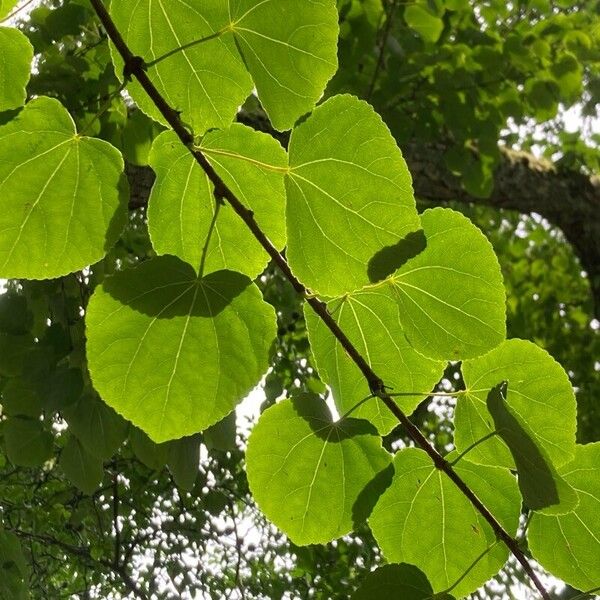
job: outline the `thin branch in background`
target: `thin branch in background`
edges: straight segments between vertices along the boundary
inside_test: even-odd
[[[4,19],[0,20],[0,23],[3,23],[13,18],[28,6],[34,2],[34,0],[29,0],[22,5],[6,16]]]
[[[399,5],[400,4],[398,0],[392,0],[387,14],[383,31],[381,37],[379,45],[377,62],[369,88],[366,95],[366,99],[370,101],[373,93],[381,70],[383,66],[385,51],[396,12]]]

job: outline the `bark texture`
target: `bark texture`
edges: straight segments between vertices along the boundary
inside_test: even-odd
[[[403,152],[413,177],[416,196],[432,204],[443,204],[450,201],[456,201],[513,210],[526,214],[537,213],[562,230],[565,237],[573,247],[589,279],[594,302],[594,315],[600,318],[600,178],[587,176],[581,173],[559,171],[548,161],[541,160],[528,153],[509,150],[502,150],[502,162],[496,171],[493,192],[489,198],[479,198],[471,195],[464,190],[458,178],[448,171],[444,162],[444,154],[447,148],[444,144],[413,144],[405,145]],[[130,208],[138,208],[146,205],[155,176],[150,168],[128,165],[128,175],[131,186]],[[269,129],[260,123],[251,122],[255,128]]]

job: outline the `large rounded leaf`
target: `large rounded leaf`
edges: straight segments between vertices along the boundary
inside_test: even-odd
[[[255,83],[258,95],[274,127],[281,130],[291,128],[298,118],[310,111],[321,97],[327,83],[337,70],[338,13],[335,0],[312,0],[308,3],[295,0],[269,0],[261,2],[254,0],[228,0],[231,8],[232,27],[238,47]]]
[[[416,211],[410,175],[403,157],[387,127],[368,104],[352,96],[343,95],[333,97],[320,106],[292,132],[289,147],[290,173],[286,181],[288,196],[287,224],[288,228],[288,256],[291,268],[311,290],[327,296],[334,296],[359,289],[373,281],[381,279],[395,270],[394,260],[400,259],[394,249],[405,236],[419,229],[419,219]]]
[[[152,259],[135,268],[106,279],[91,299],[87,314],[88,362],[94,386],[106,403],[143,430],[157,443],[193,434],[219,421],[256,385],[267,368],[270,346],[275,336],[276,322],[273,309],[263,301],[259,291],[246,276],[229,271],[218,271],[199,280],[191,266],[174,257],[166,256]]]
[[[240,58],[231,34],[218,35],[229,26],[228,0],[205,2],[198,0],[186,0],[179,2],[166,2],[162,0],[139,0],[133,4],[130,0],[112,0],[110,4],[111,16],[132,52],[149,63],[173,51],[172,55],[147,69],[148,75],[161,94],[173,107],[181,112],[182,118],[198,135],[211,128],[228,126],[233,120],[239,107],[252,91],[252,80]],[[136,80],[128,84],[128,90],[139,107],[153,119],[167,124],[157,108]],[[112,48],[116,72],[121,76],[123,65],[120,55]],[[205,42],[185,47],[193,42],[205,38],[212,38]]]
[[[474,360],[467,360],[461,365],[467,392],[458,399],[455,417],[455,443],[460,452],[495,430],[494,421],[487,408],[487,398],[491,389],[502,381],[508,381],[507,403],[509,408],[529,429],[536,444],[541,447],[554,466],[560,466],[573,458],[575,449],[576,413],[576,402],[572,386],[565,371],[546,351],[529,341],[514,339],[506,341],[486,355]],[[495,436],[481,443],[469,452],[467,459],[471,462],[515,468],[515,463],[509,449],[499,436]]]
[[[456,360],[478,356],[498,345],[505,337],[505,295],[500,267],[491,245],[479,229],[461,214],[449,209],[437,208],[425,211],[421,217],[424,236],[424,249],[406,261],[390,280],[400,308],[400,316],[407,338],[416,350],[433,359]]]
[[[508,551],[502,544],[497,544],[494,532],[485,520],[456,486],[443,472],[435,467],[426,453],[419,449],[406,449],[397,454],[394,461],[395,475],[392,484],[381,497],[369,520],[372,531],[387,560],[391,562],[406,562],[414,565],[425,573],[435,593],[446,590],[464,576],[451,592],[457,597],[463,597],[476,589],[500,569],[508,557]],[[505,469],[479,466],[462,461],[454,468],[508,532],[514,535],[518,525],[520,510],[520,498],[515,478]]]
[[[529,547],[534,557],[543,567],[575,588],[585,591],[600,588],[600,442],[583,446],[577,446],[574,460],[559,469],[559,474],[578,492],[579,504],[573,512],[557,516],[550,516],[535,514],[532,518],[528,532]]]
[[[41,97],[29,102],[18,116],[0,129],[0,277],[39,279],[58,277],[81,269],[101,259],[117,240],[126,221],[127,215],[128,187],[123,172],[123,159],[116,149],[104,141],[79,136],[70,115],[57,100]]]
[[[445,363],[429,359],[416,352],[407,341],[400,323],[398,304],[393,297],[377,288],[367,289],[327,303],[329,310],[344,332],[392,392],[414,393],[414,396],[397,397],[396,401],[405,413],[410,414],[427,395],[442,377]],[[344,414],[370,394],[369,387],[362,373],[350,358],[339,342],[310,307],[305,306],[305,315],[311,347],[320,376],[331,388],[336,405],[340,413]],[[388,434],[398,423],[397,419],[378,398],[372,398],[357,408],[351,416],[365,419],[373,423],[381,434]]]
[[[259,507],[296,545],[326,543],[350,532],[354,526],[365,520],[378,496],[389,481],[387,477],[391,458],[381,445],[381,440],[374,428],[368,422],[349,418],[333,423],[326,405],[319,396],[303,394],[290,400],[283,401],[264,412],[251,434],[246,454],[248,479],[251,491]]]
[[[111,14],[129,47],[149,64],[148,74],[167,101],[182,113],[182,118],[198,134],[215,127],[223,127],[232,122],[238,109],[254,86],[274,126],[279,129],[289,129],[303,115],[310,111],[322,95],[326,85],[337,69],[338,15],[335,0],[313,0],[299,4],[294,0],[219,0],[208,3],[195,0],[168,3],[163,0],[140,0],[133,5],[127,0],[112,0]],[[163,118],[137,82],[131,82],[128,87],[134,99],[145,112],[155,119],[164,122]],[[122,73],[122,61],[113,49],[117,72]]]
[[[20,31],[14,28],[0,27],[0,84],[0,112],[17,108],[23,105],[26,99],[26,86],[29,81],[33,56],[33,47],[25,35]],[[0,15],[3,7],[0,3]]]
[[[148,212],[148,226],[154,249],[161,254],[174,254],[197,268],[202,266],[204,275],[224,268],[241,272],[253,278],[262,272],[270,258],[240,218],[227,203],[217,205],[213,193],[214,187],[188,150],[172,132],[165,132],[156,138],[150,154],[150,163],[157,175],[150,198]],[[284,173],[287,169],[287,156],[280,144],[272,137],[236,123],[227,130],[209,132],[203,139],[201,148],[219,175],[242,202],[253,211],[258,223],[275,246],[281,249],[285,246],[285,200]]]

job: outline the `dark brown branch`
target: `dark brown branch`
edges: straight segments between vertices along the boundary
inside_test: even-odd
[[[135,77],[181,141],[189,150],[214,186],[216,196],[226,200],[245,223],[264,249],[290,282],[296,291],[301,295],[330,330],[363,374],[373,394],[379,398],[396,417],[416,444],[426,451],[436,467],[444,472],[456,485],[491,526],[498,539],[504,543],[514,555],[530,578],[545,600],[551,600],[549,596],[517,542],[502,526],[468,486],[456,473],[449,463],[437,452],[420,431],[408,418],[389,395],[383,382],[351,342],[328,311],[325,303],[313,296],[293,274],[286,260],[270,241],[256,222],[254,215],[233,193],[224,183],[202,153],[194,147],[193,136],[184,125],[178,114],[166,101],[149,78],[145,70],[143,59],[134,56],[122,37],[101,0],[90,0],[109,37],[124,60],[126,74]]]

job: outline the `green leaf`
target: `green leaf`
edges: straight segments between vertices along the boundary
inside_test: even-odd
[[[579,498],[579,504],[573,512],[557,516],[548,516],[541,514],[534,514],[529,525],[528,534],[529,547],[535,559],[553,574],[579,590],[597,589],[600,585],[600,442],[576,447],[574,460],[559,469],[559,474],[577,491]]]
[[[536,444],[532,431],[516,417],[508,406],[506,400],[506,394],[507,384],[504,382],[492,388],[487,397],[487,408],[494,421],[494,425],[499,437],[506,443],[513,457],[518,474],[518,482],[525,504],[532,510],[540,511],[546,514],[561,514],[572,511],[578,504],[577,494],[558,474],[543,450]]]
[[[1,393],[0,400],[3,410],[7,415],[14,416],[22,416],[35,418],[40,416],[43,408],[43,401],[39,394],[35,385],[26,379],[20,378],[14,378],[8,380]]]
[[[155,444],[143,431],[133,426],[130,430],[129,440],[133,451],[136,457],[147,467],[152,470],[159,471],[166,465],[169,453],[170,443]]]
[[[322,95],[327,83],[337,70],[338,15],[335,0],[316,0],[300,3],[295,0],[281,0],[262,2],[254,0],[229,0],[233,30],[238,48],[252,76],[260,100],[275,128],[281,130],[290,129],[299,118],[311,110]]]
[[[444,27],[443,20],[439,17],[431,12],[427,7],[419,4],[411,4],[405,8],[404,15],[405,20],[409,27],[415,31],[427,42],[436,43],[439,39]]]
[[[75,405],[67,408],[63,411],[71,432],[76,436],[86,450],[98,458],[106,460],[112,457],[127,437],[128,423],[112,409],[94,395],[90,394],[83,394]]]
[[[31,467],[39,467],[52,456],[53,444],[53,435],[44,429],[42,422],[36,419],[31,419],[20,417],[10,417],[3,423],[3,431],[6,453],[10,461],[16,466]]]
[[[199,434],[173,441],[169,443],[167,464],[175,482],[178,487],[186,491],[192,490],[199,471],[200,453],[200,445],[201,439]]]
[[[463,597],[476,589],[500,570],[508,556],[508,551],[502,544],[495,544],[496,539],[491,527],[450,479],[432,464],[431,460],[423,450],[410,448],[397,453],[394,460],[395,474],[392,484],[381,497],[369,520],[372,531],[387,560],[391,562],[406,562],[414,565],[425,573],[434,591],[438,592],[446,590],[464,576],[451,592],[457,597]],[[513,535],[517,529],[520,512],[520,498],[515,478],[505,469],[479,466],[462,461],[454,468],[508,532]]]
[[[0,529],[0,597],[12,600],[24,600],[30,597],[28,588],[29,576],[29,567],[23,552],[21,544],[18,537],[14,533]]]
[[[329,310],[346,335],[374,370],[394,392],[416,392],[415,397],[399,397],[395,400],[405,413],[410,414],[440,380],[444,371],[445,363],[428,359],[417,353],[407,341],[400,323],[398,304],[392,296],[376,288],[368,289],[328,302]],[[370,394],[369,386],[360,370],[349,357],[339,342],[309,306],[305,304],[305,315],[311,347],[320,376],[331,388],[336,405],[342,415]],[[382,435],[389,433],[399,422],[379,398],[372,398],[353,411],[352,416],[368,420],[374,424]]]
[[[505,294],[500,267],[491,245],[479,229],[461,214],[449,209],[435,208],[424,212],[421,219],[425,240],[425,249],[406,261],[389,281],[381,284],[382,289],[389,285],[400,307],[400,317],[407,339],[417,351],[433,359],[455,360],[473,357],[483,354],[503,341],[506,333],[505,318]]]
[[[506,341],[483,357],[463,362],[462,370],[467,392],[458,398],[455,417],[455,442],[458,450],[462,451],[493,431],[495,426],[486,404],[489,392],[499,381],[508,381],[507,404],[512,413],[530,430],[536,445],[542,449],[555,466],[560,466],[573,458],[575,449],[576,413],[576,401],[570,381],[564,370],[548,353],[531,342],[517,339]],[[469,452],[467,459],[471,462],[515,468],[515,462],[507,446],[497,435],[479,444]]]
[[[102,460],[96,455],[90,453],[86,449],[76,437],[70,436],[62,451],[60,459],[60,465],[65,475],[73,485],[86,494],[91,495],[98,487],[102,481],[104,473]]]
[[[149,231],[155,250],[160,254],[173,254],[197,268],[204,264],[204,275],[222,269],[228,269],[244,273],[253,278],[262,272],[270,258],[239,217],[227,203],[219,205],[215,222],[216,201],[213,193],[214,187],[190,153],[173,132],[165,132],[155,140],[149,160],[158,177],[150,195],[148,214]],[[217,172],[241,201],[254,212],[257,222],[277,248],[282,249],[286,241],[284,172],[288,169],[286,152],[274,138],[236,123],[227,130],[210,132],[204,138],[200,147]]]
[[[0,54],[2,58],[0,64],[0,112],[20,107],[26,102],[26,87],[29,81],[33,56],[33,47],[25,35],[17,29],[0,26]],[[0,5],[0,16],[4,6]]]
[[[237,449],[236,440],[236,413],[232,412],[219,422],[205,430],[203,434],[203,442],[209,450],[213,449],[223,451],[231,451]]]
[[[134,7],[126,0],[112,0],[111,15],[131,50],[149,64],[169,53],[167,57],[148,67],[148,74],[160,92],[182,115],[183,119],[198,135],[214,127],[225,127],[232,122],[239,107],[249,95],[254,85],[273,125],[279,129],[290,129],[297,119],[312,109],[323,93],[327,83],[337,69],[338,16],[334,0],[313,0],[300,6],[292,0],[281,0],[257,3],[253,0],[232,0],[198,4],[183,2],[169,4],[168,11],[163,4],[145,0],[136,3]],[[138,83],[132,82],[127,86],[133,98],[141,109],[157,121],[165,121]],[[117,73],[121,73],[123,64],[117,52],[112,49]]]
[[[78,136],[72,118],[57,100],[41,97],[30,101],[16,118],[0,128],[0,260],[0,277],[41,279],[58,277],[81,269],[100,260],[115,243],[126,221],[128,196],[128,187],[123,172],[123,160],[118,151],[105,141]]]
[[[258,382],[268,367],[269,351],[276,332],[276,321],[273,308],[265,303],[255,285],[243,275],[229,271],[218,271],[199,280],[191,266],[174,257],[166,256],[148,260],[136,268],[124,271],[106,279],[90,300],[87,317],[87,349],[90,372],[94,386],[106,403],[143,430],[156,442],[179,438],[198,432],[217,422],[230,412]]]
[[[388,482],[390,456],[382,447],[376,431],[368,422],[349,418],[333,423],[326,405],[320,397],[310,394],[302,394],[292,399],[280,402],[265,411],[251,433],[246,454],[248,482],[254,498],[264,514],[297,545],[325,543],[349,533],[354,527],[366,519],[379,494]]]
[[[141,111],[134,111],[128,117],[125,125],[122,131],[122,145],[124,158],[130,163],[141,166],[149,165],[149,154],[152,147],[153,141],[160,133],[162,128]]]
[[[430,600],[433,594],[431,586],[425,575],[413,565],[404,563],[385,565],[369,573],[363,580],[360,586],[352,596],[352,600],[387,600],[394,598],[401,600]],[[445,595],[438,600],[450,600],[451,596]]]
[[[334,296],[359,289],[373,281],[382,279],[382,261],[389,270],[383,276],[395,271],[393,251],[391,260],[381,260],[407,235],[419,229],[419,219],[416,211],[410,176],[405,162],[388,128],[368,104],[348,95],[334,96],[321,105],[292,132],[289,147],[290,173],[286,180],[288,199],[287,219],[288,237],[288,258],[293,271],[312,291],[325,295]]]
[[[3,19],[9,15],[18,3],[19,0],[0,0],[0,19]]]
[[[0,375],[10,377],[14,377],[19,375],[24,371],[28,354],[31,351],[33,342],[31,336],[27,335],[13,335],[0,332]]]
[[[233,120],[239,107],[252,91],[252,80],[240,58],[231,35],[218,35],[210,40],[173,53],[170,57],[147,69],[148,75],[165,99],[181,112],[182,119],[189,124],[196,134],[200,134],[212,128],[228,126]],[[170,2],[167,8],[164,3],[150,0],[141,0],[133,5],[129,0],[112,0],[110,6],[111,15],[124,40],[135,55],[140,56],[148,63],[192,42],[212,36],[229,25],[228,2]],[[152,118],[166,125],[168,124],[138,82],[132,81],[126,87],[139,108]],[[123,62],[117,51],[111,47],[116,74],[122,78]]]
[[[16,335],[25,334],[30,331],[33,325],[33,315],[28,307],[26,298],[24,296],[15,294],[9,292],[0,295],[0,332]]]

